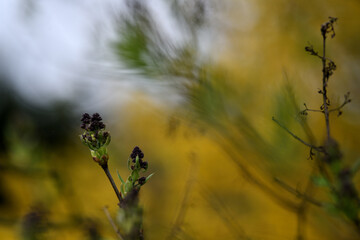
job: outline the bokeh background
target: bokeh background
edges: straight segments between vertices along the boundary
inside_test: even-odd
[[[141,203],[144,208],[144,231],[147,239],[360,239],[351,221],[330,207],[332,200],[328,189],[317,182],[316,160],[308,159],[310,149],[298,142],[272,121],[273,116],[299,136],[321,146],[325,137],[325,125],[322,114],[312,113],[306,116],[299,114],[304,104],[317,110],[321,105],[321,61],[305,52],[304,47],[312,43],[315,49],[322,50],[320,28],[330,15],[339,19],[335,26],[336,37],[328,40],[327,54],[339,66],[328,84],[331,106],[341,105],[344,94],[350,91],[352,102],[344,107],[342,116],[331,115],[331,134],[340,144],[344,166],[356,166],[360,159],[359,143],[360,125],[360,16],[360,3],[356,1],[315,0],[310,2],[295,0],[252,1],[238,0],[215,1],[159,0],[87,0],[65,1],[5,0],[0,3],[0,239],[117,239],[115,234],[103,211],[105,205],[116,220],[116,197],[100,167],[92,161],[89,152],[79,141],[81,114],[99,112],[113,137],[109,147],[111,172],[116,178],[116,169],[124,176],[128,175],[126,162],[134,146],[140,146],[155,176],[141,189]],[[325,207],[317,207],[294,194],[299,192],[325,203]],[[359,173],[353,179],[359,189]]]

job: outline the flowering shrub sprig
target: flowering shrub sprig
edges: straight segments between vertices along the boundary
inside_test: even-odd
[[[82,123],[81,128],[86,131],[80,136],[81,141],[87,146],[89,147],[92,156],[94,161],[98,163],[101,167],[107,164],[109,157],[107,153],[107,147],[111,141],[111,137],[109,132],[105,130],[105,125],[102,121],[102,119],[98,113],[93,114],[91,118],[88,113],[84,113],[81,119]]]
[[[108,156],[107,147],[111,141],[111,137],[109,132],[105,130],[105,126],[100,115],[96,113],[91,116],[87,113],[84,113],[81,119],[82,122],[81,127],[85,131],[80,136],[81,141],[89,148],[92,158],[96,162],[102,167],[110,182],[117,196],[119,203],[118,221],[120,228],[120,230],[114,228],[119,239],[143,239],[142,218],[142,209],[138,203],[140,188],[154,175],[152,174],[146,177],[140,177],[140,173],[146,172],[148,168],[148,162],[144,161],[144,154],[139,147],[136,146],[133,150],[128,159],[128,167],[131,172],[125,183],[118,171],[118,176],[122,184],[121,183],[120,193],[110,173],[108,166],[109,154]]]
[[[312,174],[311,179],[314,185],[321,187],[327,187],[331,195],[331,202],[327,203],[323,203],[311,200],[311,202],[307,196],[306,200],[318,206],[324,207],[340,213],[353,223],[360,234],[360,197],[355,185],[354,176],[357,171],[353,169],[358,169],[356,161],[352,168],[343,160],[344,157],[341,151],[338,143],[333,137],[330,131],[330,114],[336,111],[338,117],[342,115],[342,110],[344,106],[351,102],[349,91],[344,96],[344,102],[335,108],[331,108],[330,100],[328,97],[328,86],[329,80],[337,68],[335,62],[326,56],[326,39],[330,36],[335,37],[334,25],[338,19],[330,16],[328,21],[321,25],[321,33],[323,40],[323,50],[321,54],[310,44],[305,47],[305,51],[321,60],[322,64],[322,89],[319,89],[317,92],[322,95],[322,105],[317,109],[311,109],[304,103],[305,109],[299,113],[305,116],[310,112],[317,112],[324,115],[326,131],[326,137],[322,146],[316,146],[304,141],[289,130],[275,118],[272,119],[293,137],[310,148],[310,154],[309,159],[318,156],[315,163],[318,172]],[[283,183],[280,184],[286,187],[284,188],[290,189],[298,196],[302,195],[296,190],[294,191]],[[314,154],[316,150],[319,154]]]
[[[147,177],[138,177],[140,176],[140,172],[146,172],[148,168],[148,162],[147,162],[143,160],[144,156],[144,154],[138,146],[136,146],[133,150],[128,160],[128,168],[131,172],[131,173],[127,179],[126,182],[122,179],[119,173],[118,172],[118,176],[122,184],[120,189],[123,196],[126,197],[128,193],[132,191],[134,189],[139,192],[141,186],[145,184],[153,175],[154,173],[151,174]]]

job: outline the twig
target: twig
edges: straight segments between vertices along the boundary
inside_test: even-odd
[[[189,171],[189,175],[186,183],[185,190],[179,212],[175,220],[172,228],[167,238],[168,240],[174,239],[175,236],[180,229],[180,228],[183,223],[187,212],[188,204],[190,196],[190,193],[193,187],[195,179],[195,172],[197,172],[198,162],[195,158],[195,154],[191,152],[191,162],[192,166],[190,170]]]
[[[300,113],[304,115],[307,115],[307,112],[317,112],[324,113],[324,111],[323,110],[309,109],[306,104],[305,102],[304,104],[305,108],[306,109],[300,112]]]
[[[323,148],[322,147],[318,147],[306,142],[297,136],[293,133],[286,127],[276,119],[273,117],[272,116],[272,120],[276,123],[282,128],[286,131],[294,138],[299,141],[303,144],[319,152],[323,152]]]
[[[329,109],[329,112],[338,111],[340,116],[341,112],[340,110],[347,104],[351,102],[351,99],[349,99],[350,92],[348,92],[348,93],[344,95],[344,99],[345,98],[343,103],[338,107],[333,109]]]
[[[327,62],[326,55],[326,37],[327,29],[326,25],[327,24],[323,25],[321,29],[323,38],[323,49],[322,64],[322,68],[323,76],[322,80],[323,90],[322,88],[323,102],[324,112],[326,127],[327,138],[329,141],[330,137],[330,130],[329,115],[327,91],[327,82],[329,77],[328,74],[326,67],[326,60]]]
[[[303,111],[316,112],[324,113],[325,112],[321,110],[311,109],[306,109]]]
[[[296,208],[296,204],[291,201],[285,198],[279,194],[273,189],[268,186],[268,184],[267,184],[250,171],[239,157],[238,158],[236,152],[232,150],[232,148],[227,145],[224,141],[219,141],[220,146],[221,146],[228,155],[230,160],[235,164],[239,171],[247,181],[257,187],[271,198],[277,202],[280,206],[285,207],[291,210],[295,210]],[[221,134],[225,134],[225,131],[222,131],[219,136],[221,136]],[[231,139],[231,136],[226,136]],[[237,144],[236,140],[234,143]]]
[[[299,205],[299,206],[297,214],[297,240],[303,240],[305,239],[306,231],[305,233],[306,219],[306,214],[308,203],[307,199],[306,198],[302,198],[301,202]],[[311,179],[311,177],[316,171],[315,165],[309,177],[305,190],[303,194],[304,196],[308,196],[310,191],[313,189],[313,183]]]
[[[202,186],[202,190],[201,192],[206,200],[212,208],[222,220],[225,224],[225,225],[229,230],[230,233],[232,233],[235,239],[241,239],[248,240],[250,239],[245,232],[242,227],[238,224],[231,211],[226,207],[228,205],[213,191],[212,191],[205,186]]]
[[[110,182],[113,188],[120,203],[122,203],[124,200],[121,195],[121,194],[118,189],[109,171],[108,166],[107,164],[100,166],[102,167]]]
[[[118,238],[118,239],[123,240],[125,239],[122,237],[118,228],[111,217],[110,212],[109,214],[108,208],[109,207],[105,206],[104,205],[103,210],[108,220],[112,226],[112,227],[114,230]]]
[[[296,197],[301,198],[319,207],[322,207],[323,205],[322,203],[310,197],[305,194],[301,193],[299,190],[295,189],[284,182],[277,178],[274,178],[275,182],[277,183],[283,188],[290,193],[294,194]]]

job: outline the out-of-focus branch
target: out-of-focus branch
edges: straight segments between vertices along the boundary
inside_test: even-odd
[[[125,239],[121,236],[120,231],[113,220],[108,210],[108,208],[109,207],[105,206],[104,205],[103,210],[109,222],[114,230],[116,234],[118,239],[123,240]]]
[[[319,152],[323,152],[323,148],[321,147],[315,146],[311,144],[306,142],[299,137],[293,133],[286,127],[276,119],[273,117],[272,116],[272,120],[276,123],[287,132],[294,138],[303,144]]]
[[[290,193],[294,194],[297,197],[305,200],[311,203],[316,206],[321,207],[324,205],[320,202],[305,194],[300,192],[299,190],[295,189],[292,187],[288,185],[288,184],[277,178],[274,178],[275,182],[284,189]]]

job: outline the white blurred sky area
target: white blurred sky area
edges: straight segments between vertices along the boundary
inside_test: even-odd
[[[6,76],[11,86],[19,92],[25,100],[39,104],[46,104],[55,100],[68,100],[80,102],[80,104],[91,106],[98,103],[105,104],[126,98],[127,94],[135,87],[131,79],[134,75],[132,71],[122,67],[113,54],[109,43],[117,38],[115,27],[115,19],[117,15],[126,13],[126,7],[125,0],[0,0],[0,73]],[[182,41],[184,34],[171,19],[169,7],[165,0],[151,0],[145,1],[155,16],[157,22],[168,37],[173,41]],[[212,32],[213,37],[205,36],[209,41],[204,41],[204,49],[211,49],[211,44],[215,44],[214,37],[217,33]]]
[[[102,79],[92,72],[97,64],[102,65],[99,60],[109,41],[114,34],[111,13],[123,9],[123,2],[114,0],[7,0],[1,0],[0,5],[0,69],[14,88],[21,93],[26,100],[44,104],[53,100],[64,99],[68,100],[79,95],[92,92],[101,85]]]

